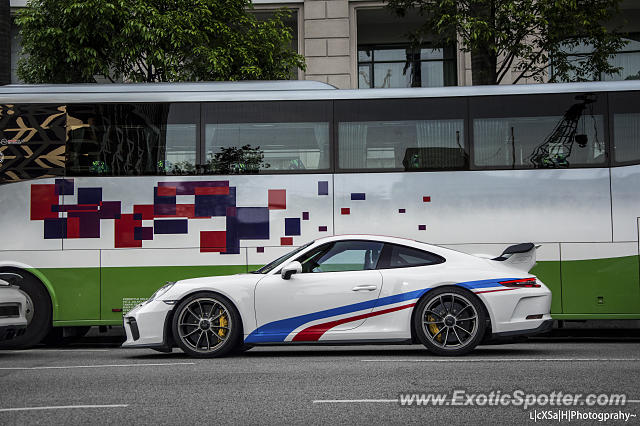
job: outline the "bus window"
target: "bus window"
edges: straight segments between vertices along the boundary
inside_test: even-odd
[[[340,159],[340,169],[403,169],[407,171],[414,170],[445,169],[462,169],[467,165],[466,153],[464,146],[464,120],[423,120],[421,121],[390,121],[344,122],[339,123]]]
[[[605,94],[569,94],[567,95],[540,95],[500,97],[479,97],[470,99],[470,108],[473,121],[473,151],[474,165],[478,168],[558,168],[600,166],[607,165],[606,148],[606,134],[604,130]]]
[[[294,172],[323,170],[328,171],[330,167],[330,102],[264,102],[242,103],[204,104],[204,124],[205,156],[203,160],[204,172],[208,174],[249,174],[262,172],[281,171]]]
[[[357,102],[349,101],[336,102],[338,125],[338,143],[339,169],[344,170],[369,170],[373,169],[406,171],[429,170],[460,170],[468,168],[468,157],[465,139],[465,120],[466,102],[462,99],[414,100],[361,101]]]
[[[92,104],[90,105],[70,105],[67,124],[69,137],[67,147],[66,169],[69,176],[119,176],[142,175],[172,175],[195,174],[199,118],[199,104]]]
[[[610,103],[613,114],[613,144],[614,156],[616,163],[621,164],[639,163],[640,159],[640,107],[638,104],[638,92],[635,93],[615,93],[610,95]]]
[[[64,175],[66,107],[57,105],[43,105],[33,104],[27,105],[5,104],[0,106],[0,183],[13,182],[30,179],[60,176]]]

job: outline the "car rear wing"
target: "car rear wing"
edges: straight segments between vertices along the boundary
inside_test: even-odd
[[[492,259],[492,260],[501,262],[505,265],[522,271],[529,272],[536,264],[536,249],[540,246],[537,246],[532,243],[522,243],[507,247],[500,256]]]

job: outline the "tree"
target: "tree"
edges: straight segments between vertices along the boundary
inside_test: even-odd
[[[219,152],[213,154],[209,154],[209,158],[207,166],[207,171],[211,173],[220,174],[257,174],[261,168],[269,168],[270,164],[264,162],[264,154],[259,146],[253,147],[247,144],[239,148],[235,147],[221,147]]]
[[[554,73],[549,77],[551,81],[592,80],[595,73],[614,73],[620,70],[609,63],[611,56],[625,44],[620,35],[604,26],[619,12],[620,0],[389,0],[388,6],[400,16],[417,12],[424,20],[420,28],[410,35],[414,44],[419,44],[427,37],[440,45],[460,45],[461,50],[471,53],[473,84],[500,84],[510,72],[516,72],[514,84],[523,79],[533,79],[540,82],[544,81],[552,64]],[[571,50],[584,45],[593,47],[591,55],[571,56]]]
[[[288,79],[296,68],[304,69],[304,58],[290,49],[292,34],[283,21],[289,12],[281,10],[270,20],[260,22],[250,12],[251,4],[249,0],[30,0],[27,7],[21,11],[17,19],[22,37],[22,56],[18,70],[19,77],[27,83],[64,83],[95,82],[97,77],[111,81],[156,82],[211,80]]]

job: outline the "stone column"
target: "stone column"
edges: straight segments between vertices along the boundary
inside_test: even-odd
[[[304,0],[304,33],[305,53],[307,68],[305,75],[305,79],[325,82],[333,85],[341,89],[348,89],[352,87],[350,71],[349,32],[349,5],[348,0]]]
[[[10,0],[0,0],[0,85],[10,84],[11,80],[11,53],[10,34],[11,28],[10,5]]]

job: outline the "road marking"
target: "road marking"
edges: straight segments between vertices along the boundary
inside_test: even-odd
[[[0,409],[0,412],[30,411],[39,410],[46,410],[69,409],[97,408],[124,408],[128,407],[128,404],[115,404],[111,405],[81,405],[59,406],[52,406],[32,407],[8,408]]]
[[[314,404],[323,403],[397,403],[400,401],[397,399],[355,399],[351,400],[314,400],[313,402]]]
[[[313,400],[312,402],[313,404],[330,403],[398,403],[401,401],[398,399],[347,399],[343,400]],[[640,400],[626,400],[626,403],[640,403]],[[452,400],[446,400],[446,405],[449,406]]]
[[[107,349],[29,349],[25,350],[9,350],[5,353],[19,353],[40,352],[105,352],[110,351]]]
[[[182,362],[178,363],[153,363],[121,364],[99,365],[87,365],[65,366],[47,366],[25,367],[0,367],[0,370],[35,370],[58,369],[68,369],[91,368],[116,368],[158,366],[167,366],[190,365],[194,365],[194,362]]]
[[[362,359],[361,362],[431,362],[436,363],[459,362],[465,363],[468,362],[639,362],[640,358],[483,358],[457,358],[455,359]]]

